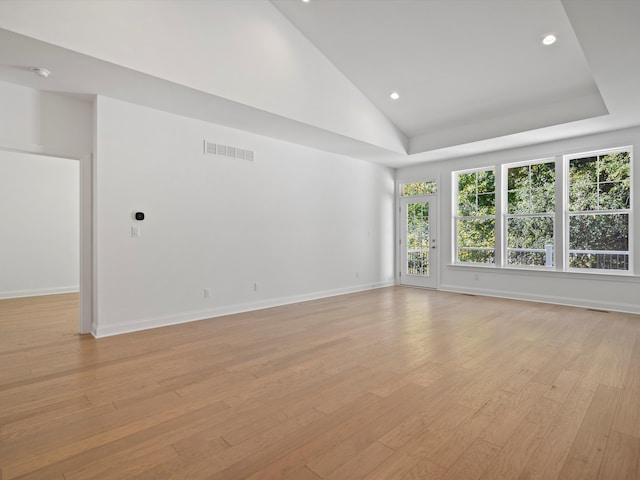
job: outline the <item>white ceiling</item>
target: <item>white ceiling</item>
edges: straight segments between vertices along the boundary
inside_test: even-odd
[[[513,147],[627,127],[640,124],[640,31],[635,24],[640,17],[640,0],[356,0],[270,0],[272,5],[405,135],[406,153],[389,150],[341,131],[334,131],[257,105],[194,88],[44,42],[10,29],[0,30],[0,80],[75,94],[102,94],[342,154],[358,157],[395,167]],[[30,73],[27,66],[45,64],[57,73],[45,83]],[[542,47],[540,38],[548,32],[556,33],[559,41],[551,47]],[[391,91],[399,91],[401,98],[395,102],[388,97]],[[308,91],[308,96],[328,95],[332,92]],[[279,93],[278,101],[288,101]]]
[[[485,0],[481,1],[431,1],[397,0],[392,1],[316,0],[306,3],[287,0],[271,0],[274,5],[340,70],[374,102],[407,136],[412,137],[477,121],[490,122],[514,111],[530,110],[541,104],[567,98],[589,95],[596,97],[594,115],[606,113],[590,71],[560,1]],[[561,40],[551,47],[542,46],[541,39],[547,32],[554,32]],[[389,98],[390,91],[398,91],[402,97],[395,102]],[[574,114],[578,119],[584,115],[581,111]]]

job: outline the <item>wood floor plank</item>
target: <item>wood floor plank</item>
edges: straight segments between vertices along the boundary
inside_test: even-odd
[[[433,421],[426,427],[418,431],[413,431],[411,438],[401,442],[395,453],[389,457],[366,477],[367,480],[381,479],[390,480],[397,480],[420,473],[430,472],[429,475],[435,477],[439,474],[445,475],[446,469],[432,462],[426,458],[429,453],[435,449],[451,436],[456,427],[474,413],[466,407],[454,404],[449,406],[448,411],[439,413],[437,420]],[[389,443],[397,436],[386,437]]]
[[[460,458],[459,457],[456,461],[443,477],[443,480],[456,480],[460,479],[471,480],[477,480],[486,468],[500,451],[500,448],[481,439],[477,439]]]
[[[532,410],[538,405],[541,398],[548,388],[546,385],[531,382],[517,394],[506,398],[505,407],[502,411],[488,427],[481,433],[480,438],[495,445],[504,446],[522,422]]]
[[[307,464],[313,459],[332,449],[336,445],[348,439],[383,415],[398,408],[402,401],[415,396],[424,389],[419,386],[410,384],[403,387],[388,397],[379,399],[371,405],[351,415],[348,419],[333,426],[328,430],[322,431],[311,437],[304,436],[300,438],[287,439],[287,443],[294,447],[275,462],[267,456],[260,459],[265,463],[263,467],[255,469],[256,461],[251,461],[247,464],[241,466],[241,475],[235,468],[230,472],[223,472],[217,477],[221,480],[225,479],[230,474],[241,477],[245,474],[247,479],[254,480],[264,480],[278,477],[303,464]],[[354,451],[358,451],[357,445]]]
[[[572,391],[560,409],[554,421],[551,425],[520,476],[519,480],[557,479],[566,459],[595,392],[589,388],[577,386]]]
[[[111,480],[319,480],[323,479],[406,480],[501,480],[640,479],[640,316],[400,287],[390,287],[100,339],[78,335],[78,294],[0,300],[0,480]]]
[[[610,434],[603,460],[598,476],[598,480],[637,480],[640,476],[640,438],[633,437],[613,430]]]
[[[508,406],[508,401],[511,396],[499,391],[484,405],[470,417],[461,424],[446,441],[433,451],[428,453],[427,458],[437,464],[450,469],[458,460],[471,446],[475,444],[482,434]],[[482,451],[482,446],[488,442],[478,443]]]
[[[335,446],[321,454],[307,464],[309,468],[323,478],[330,475],[343,464],[348,462],[350,458],[358,456],[363,450],[383,437],[401,421],[422,408],[431,396],[431,392],[427,389],[422,389],[418,394],[395,403],[392,408],[380,414],[366,425],[342,442],[336,442]],[[391,400],[391,396],[384,399]]]
[[[303,466],[293,471],[281,480],[320,480],[320,477],[318,476],[310,470],[305,466]]]
[[[366,476],[370,471],[374,469],[388,457],[394,453],[394,451],[378,442],[374,442],[366,448],[358,453],[348,461],[341,465],[330,474],[320,477],[329,480],[341,480],[345,479],[356,480],[360,480]]]
[[[220,477],[236,477],[243,478],[244,473],[238,474],[235,470],[249,469],[253,468],[258,469],[283,453],[291,450],[325,431],[335,429],[358,412],[375,404],[379,398],[370,394],[366,394],[350,404],[342,408],[330,418],[325,419],[324,415],[316,410],[310,409],[257,436],[251,438],[217,455],[205,455],[198,458],[192,458],[184,457],[186,461],[169,478],[208,478],[223,472]],[[295,465],[300,467],[304,462]]]
[[[161,423],[189,412],[201,410],[207,406],[206,402],[197,402],[197,403],[181,405],[174,408],[165,410],[152,416],[142,418],[114,428],[107,428],[95,434],[81,438],[75,442],[65,443],[57,447],[48,449],[45,454],[41,447],[35,452],[31,453],[25,458],[8,460],[5,464],[8,478],[17,477],[33,470],[37,470],[64,460],[85,451],[91,450],[105,444],[124,438],[136,432],[144,430]],[[221,403],[215,406],[216,410],[229,408]]]
[[[543,398],[522,421],[518,424],[500,452],[483,473],[480,480],[516,480],[522,472],[559,410],[560,404],[552,400]]]
[[[400,480],[439,480],[443,478],[447,470],[440,466],[424,458],[417,462]]]
[[[399,450],[413,439],[419,438],[421,434],[427,431],[444,436],[452,433],[451,431],[475,412],[471,409],[451,402],[451,397],[444,395],[433,402],[428,404],[422,409],[399,424],[380,438],[380,441],[391,448]]]
[[[638,408],[638,404],[640,396],[640,336],[636,336],[634,346],[628,369],[624,380],[620,402],[614,421],[613,428],[620,432],[640,438],[640,408]]]
[[[132,449],[112,456],[104,457],[94,462],[85,464],[74,470],[69,470],[64,473],[65,480],[119,480],[123,478],[129,478],[154,466],[162,462],[170,461],[177,458],[178,454],[172,447],[161,447],[160,448],[144,449]],[[115,465],[121,465],[117,470],[112,467]]]
[[[607,443],[620,394],[620,389],[601,384],[596,392],[574,441],[566,461],[560,473],[560,477],[567,480],[578,479],[583,480],[596,479]]]

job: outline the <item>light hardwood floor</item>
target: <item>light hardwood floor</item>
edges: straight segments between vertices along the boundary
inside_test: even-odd
[[[0,301],[0,479],[76,480],[103,479],[205,479],[370,480],[413,479],[434,480],[581,479],[640,480],[640,316],[393,287],[97,340],[77,334],[77,296],[67,295]]]

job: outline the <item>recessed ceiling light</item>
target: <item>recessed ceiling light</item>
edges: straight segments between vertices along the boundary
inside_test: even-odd
[[[302,0],[303,3],[310,3],[311,0]]]
[[[38,76],[44,78],[48,78],[51,72],[48,70],[44,68],[38,67],[33,67],[31,70]]]
[[[555,43],[557,39],[556,35],[552,34],[546,34],[542,40],[542,42],[546,47]]]
[[[395,100],[399,99],[400,96],[399,93],[394,91],[394,92],[391,93],[390,96],[391,99]]]

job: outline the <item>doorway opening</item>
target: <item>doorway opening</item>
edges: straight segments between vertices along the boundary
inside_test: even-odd
[[[63,322],[69,322],[69,328],[74,332],[87,333],[91,331],[91,311],[86,309],[92,290],[84,291],[83,282],[86,278],[86,248],[82,245],[89,239],[85,218],[90,221],[90,213],[82,194],[83,175],[88,165],[83,168],[83,160],[0,149],[0,211],[0,221],[3,226],[0,235],[0,293],[3,315],[18,323],[15,329],[20,329],[20,319],[42,318],[42,322],[50,321],[63,328]],[[43,334],[47,329],[42,325]]]

